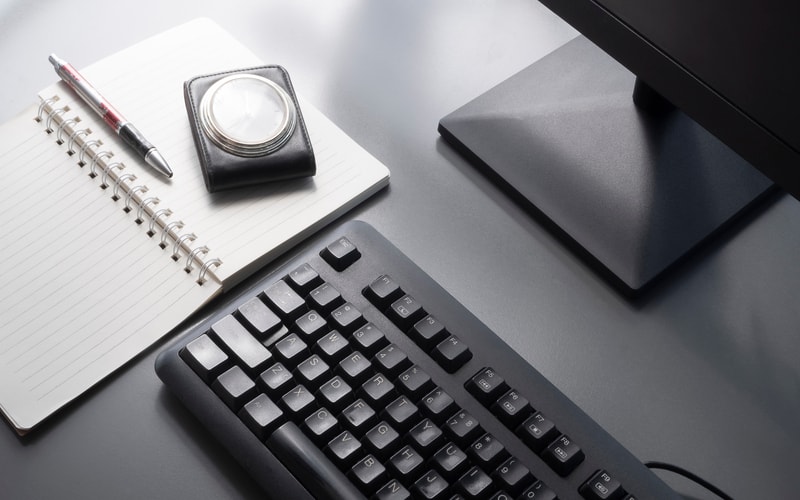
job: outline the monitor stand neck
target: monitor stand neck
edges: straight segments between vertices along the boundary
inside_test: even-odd
[[[676,107],[668,100],[646,83],[640,77],[636,76],[635,78],[632,96],[633,103],[641,110],[654,115],[662,115],[676,110]]]
[[[579,37],[442,119],[438,128],[444,139],[454,146],[539,220],[544,222],[572,248],[621,291],[631,295],[643,290],[665,271],[771,191],[772,183],[727,147],[643,83],[634,84],[635,77],[585,38]],[[647,111],[634,104],[631,93],[635,86],[635,97]]]

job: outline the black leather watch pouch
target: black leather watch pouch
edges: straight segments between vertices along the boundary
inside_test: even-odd
[[[212,192],[301,177],[313,176],[316,171],[315,157],[298,102],[288,74],[285,69],[279,66],[272,65],[198,76],[184,82],[184,97],[189,119],[207,190]],[[294,104],[297,115],[297,122],[291,136],[279,149],[263,156],[253,157],[238,156],[219,147],[207,137],[199,120],[199,106],[204,94],[214,83],[222,78],[239,73],[259,75],[277,84],[287,92]]]

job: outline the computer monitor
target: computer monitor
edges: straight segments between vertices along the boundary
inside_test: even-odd
[[[800,3],[771,0],[540,0],[544,4],[580,31],[582,35],[440,120],[439,129],[442,137],[470,159],[540,220],[546,223],[604,276],[626,293],[641,292],[685,256],[774,191],[773,182],[800,200],[800,73],[797,62],[800,44],[796,23],[800,16]]]

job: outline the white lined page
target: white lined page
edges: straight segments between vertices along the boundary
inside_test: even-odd
[[[0,320],[0,405],[15,427],[26,430],[103,378],[178,324],[220,288],[212,282],[201,287],[158,244],[157,238],[148,238],[146,229],[134,223],[134,215],[123,211],[124,202],[111,200],[111,190],[100,189],[98,180],[88,177],[88,167],[79,168],[76,157],[66,155],[66,145],[57,146],[55,134],[45,134],[43,125],[34,123],[35,108],[0,128],[0,137],[4,137],[0,151],[0,178],[10,180],[0,188],[2,211],[2,263],[0,270],[2,316]]]
[[[149,239],[146,224],[136,225],[134,213],[124,213],[122,201],[111,201],[111,189],[101,190],[99,178],[89,179],[88,167],[78,168],[76,159],[33,119],[38,102],[30,111],[0,127],[0,210],[2,259],[0,301],[0,409],[19,431],[28,430],[160,338],[208,300],[221,286],[200,285],[169,257],[173,249],[159,249],[160,234]],[[211,21],[202,19],[185,24],[109,57],[79,71],[163,153],[175,173],[171,180],[152,171],[81,101],[60,81],[38,93],[42,97],[60,96],[59,106],[69,105],[71,117],[80,117],[79,128],[89,128],[104,144],[98,149],[112,151],[111,163],[119,161],[149,190],[133,201],[156,195],[173,213],[167,222],[184,221],[182,232],[198,235],[191,248],[207,245],[211,252],[205,257],[222,259],[222,265],[212,273],[227,288],[389,183],[389,171],[305,100],[300,105],[315,153],[317,173],[314,177],[215,194],[206,192],[183,101],[183,81],[204,74],[256,66],[264,63]]]

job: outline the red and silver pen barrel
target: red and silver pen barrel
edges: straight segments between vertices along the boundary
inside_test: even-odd
[[[166,161],[154,146],[129,122],[87,81],[83,78],[79,72],[67,62],[59,58],[54,54],[50,54],[49,59],[60,78],[82,98],[125,142],[135,149],[137,153],[143,157],[146,163],[168,177],[172,177],[173,173]]]
[[[115,132],[119,131],[126,121],[105,99],[96,89],[84,79],[77,70],[68,63],[62,59],[58,58],[55,54],[50,54],[49,59],[60,78],[88,104],[89,104],[96,113],[102,117],[107,124],[113,128]]]

